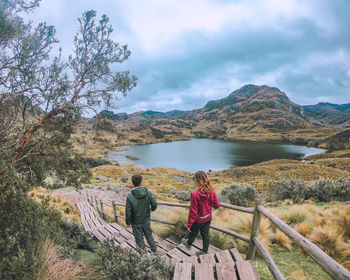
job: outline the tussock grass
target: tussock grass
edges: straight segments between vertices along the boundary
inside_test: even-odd
[[[53,243],[46,239],[43,248],[42,260],[38,280],[61,280],[84,279],[99,279],[98,275],[93,270],[86,267],[77,263],[71,259],[65,259],[61,257]]]
[[[29,192],[29,197],[30,197],[35,200],[40,202],[42,198],[46,196],[50,196],[50,204],[60,210],[64,215],[67,219],[69,221],[73,221],[79,223],[81,222],[80,217],[80,215],[76,207],[69,202],[64,196],[53,194],[52,191],[44,188],[38,187]]]

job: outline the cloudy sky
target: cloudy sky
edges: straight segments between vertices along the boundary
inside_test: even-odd
[[[178,109],[187,110],[201,107],[211,100],[224,97],[236,89],[249,83],[279,87],[294,102],[302,105],[313,104],[320,102],[350,103],[350,1],[345,0],[155,0],[42,0],[41,5],[29,16],[35,23],[43,21],[56,26],[58,39],[66,55],[72,51],[72,40],[78,29],[77,19],[84,11],[92,9],[97,10],[99,16],[107,14],[114,28],[113,38],[122,44],[127,44],[132,52],[131,60],[115,69],[128,69],[138,77],[138,86],[117,103],[117,112],[132,112],[148,109],[162,111]]]

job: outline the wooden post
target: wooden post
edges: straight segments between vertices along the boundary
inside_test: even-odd
[[[95,204],[97,211],[98,209],[98,203],[96,197],[95,198]]]
[[[258,205],[262,205],[262,199],[260,198],[256,198],[252,225],[250,238],[248,250],[246,257],[246,260],[251,260],[254,258],[256,250],[256,246],[254,240],[255,237],[258,237],[260,226],[261,218],[261,214],[259,210],[258,209]]]
[[[115,201],[113,200],[112,202],[113,212],[116,224],[117,223],[118,223],[117,211]]]
[[[100,205],[102,217],[104,220],[105,217],[103,209],[103,203],[101,199],[100,201]]]
[[[89,203],[89,198],[87,190],[86,193],[87,200]]]

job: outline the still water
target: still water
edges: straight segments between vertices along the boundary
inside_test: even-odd
[[[128,149],[127,151],[111,153],[110,156],[120,163],[134,163],[136,166],[146,168],[160,167],[173,168],[193,172],[200,170],[208,171],[210,169],[214,171],[225,169],[236,166],[245,166],[273,159],[292,159],[301,160],[306,156],[324,152],[325,150],[310,147],[291,145],[268,143],[236,142],[230,142],[221,140],[203,139],[193,139],[189,141],[180,141],[163,143],[140,145],[122,146]],[[133,157],[129,160],[126,156]]]

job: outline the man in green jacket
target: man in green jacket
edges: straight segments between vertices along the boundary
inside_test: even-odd
[[[148,243],[152,252],[156,252],[157,246],[154,240],[151,229],[150,224],[150,213],[156,210],[157,206],[157,203],[151,193],[146,187],[142,186],[142,176],[138,174],[134,174],[131,179],[134,187],[132,189],[130,194],[128,194],[126,204],[126,223],[128,227],[132,226],[133,232],[137,246],[139,247],[141,251],[145,251],[144,236],[145,236]]]

